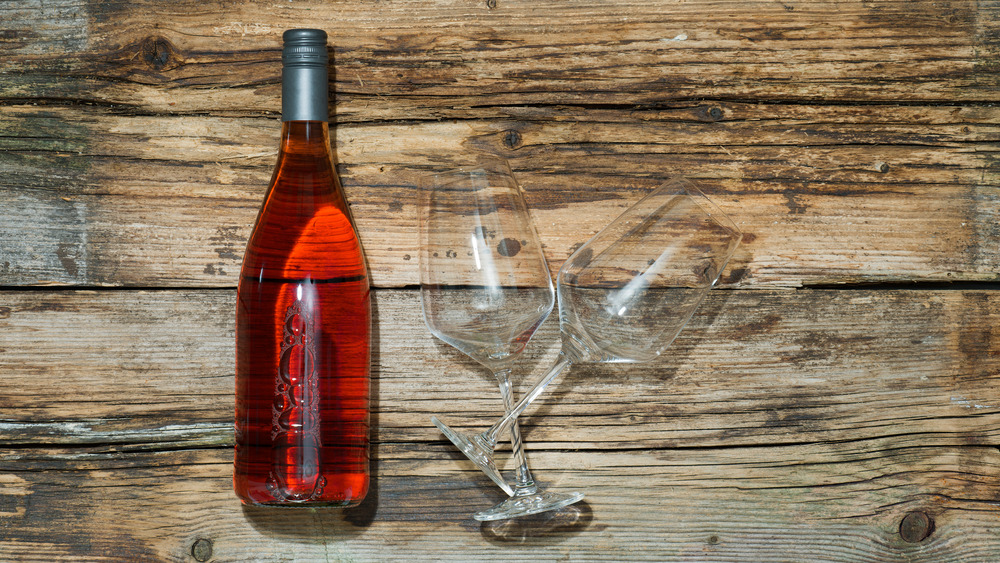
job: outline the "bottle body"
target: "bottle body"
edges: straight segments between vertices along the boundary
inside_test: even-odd
[[[233,488],[243,501],[251,504],[352,506],[362,501],[369,486],[369,408],[370,308],[369,282],[361,246],[335,170],[329,148],[328,124],[320,121],[285,121],[278,164],[246,250],[237,292],[236,357],[236,447]]]

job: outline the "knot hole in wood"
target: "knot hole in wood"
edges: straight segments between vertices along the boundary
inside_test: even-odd
[[[504,132],[503,137],[503,144],[506,148],[511,149],[515,149],[521,146],[522,142],[522,137],[518,131],[513,129],[511,129]]]
[[[201,562],[207,561],[212,557],[213,549],[213,543],[211,540],[204,538],[200,538],[192,544],[191,553],[195,560]]]
[[[904,540],[910,543],[917,543],[927,538],[934,530],[934,521],[929,515],[921,511],[914,511],[907,514],[902,520],[900,524],[899,533]]]
[[[142,40],[138,45],[138,53],[143,61],[151,68],[156,71],[170,70],[179,66],[183,63],[177,50],[169,40],[161,36],[151,36]]]

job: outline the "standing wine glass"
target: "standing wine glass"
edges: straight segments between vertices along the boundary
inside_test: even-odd
[[[421,296],[426,325],[435,336],[458,349],[490,370],[497,379],[506,410],[514,405],[510,379],[513,364],[537,329],[553,309],[554,295],[551,277],[521,192],[506,161],[483,156],[476,166],[434,176],[426,191],[421,224]],[[517,465],[515,486],[511,489],[497,469],[492,456],[478,457],[469,454],[483,447],[477,444],[455,442],[470,458],[511,497],[492,508],[475,514],[477,520],[495,520],[553,510],[573,503],[584,497],[578,493],[565,494],[542,491],[533,480],[527,464],[518,427],[515,420],[509,427],[514,458]]]
[[[462,450],[471,458],[491,460],[499,436],[531,403],[560,372],[572,363],[589,362],[641,362],[655,359],[666,349],[689,320],[732,256],[742,237],[736,225],[689,181],[682,178],[674,178],[632,206],[570,256],[558,273],[558,291],[562,348],[557,362],[507,414],[483,433],[470,438],[439,421],[438,425],[453,442],[473,445]]]

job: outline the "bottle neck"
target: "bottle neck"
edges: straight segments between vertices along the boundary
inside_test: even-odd
[[[326,66],[313,64],[305,65],[294,65],[286,63],[282,70],[282,122],[299,121],[319,121],[326,122],[328,118],[328,70]]]
[[[329,126],[326,121],[283,121],[282,128],[280,150],[285,155],[292,154],[301,156],[322,157],[332,156],[330,147]]]

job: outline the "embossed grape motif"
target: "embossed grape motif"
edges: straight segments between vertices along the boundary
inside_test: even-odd
[[[316,347],[318,335],[312,313],[299,299],[286,309],[278,371],[276,375],[272,411],[271,437],[274,445],[273,465],[266,484],[269,491],[279,500],[292,501],[309,501],[321,496],[326,480],[319,472],[321,443],[319,417],[319,377],[316,371]]]

